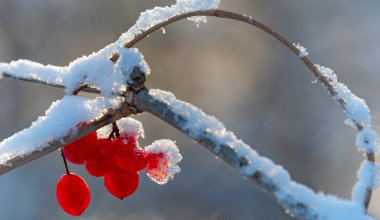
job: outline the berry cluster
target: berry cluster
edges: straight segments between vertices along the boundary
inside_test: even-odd
[[[128,132],[119,132],[117,127],[116,133],[113,129],[108,138],[101,138],[94,132],[62,148],[62,155],[70,162],[75,164],[84,165],[89,174],[96,177],[104,177],[104,185],[108,192],[117,198],[122,199],[133,194],[137,189],[139,181],[139,171],[146,169],[146,174],[154,181],[160,184],[166,183],[168,179],[172,178],[175,173],[179,172],[178,162],[182,158],[179,153],[177,148],[173,142],[165,140],[163,144],[172,145],[176,148],[175,152],[178,152],[180,159],[172,160],[171,154],[167,151],[158,149],[157,147],[148,146],[144,150],[139,147],[137,140],[140,134]],[[82,214],[89,204],[91,198],[89,187],[81,177],[75,174],[71,173],[67,170],[66,174],[62,176],[57,185],[56,192],[57,200],[64,211],[71,215],[77,216]],[[173,172],[173,167],[178,168]]]

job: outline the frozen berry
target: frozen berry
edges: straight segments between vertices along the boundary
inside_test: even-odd
[[[138,172],[135,171],[133,172],[126,171],[122,169],[115,167],[111,172],[104,176],[104,184],[107,190],[114,196],[120,199],[122,199],[134,193],[136,190],[138,186],[139,180]]]
[[[113,142],[106,139],[98,139],[99,150],[97,154],[94,156],[86,160],[85,164],[86,170],[87,168],[88,173],[94,176],[99,177],[106,175],[114,166],[113,154],[114,150],[114,144]]]
[[[97,132],[93,132],[88,135],[63,147],[63,152],[67,160],[73,163],[78,164],[84,164],[85,160],[92,157],[97,153],[99,149],[97,143]]]
[[[63,210],[69,214],[74,216],[78,216],[82,214],[88,206],[90,202],[90,197],[91,197],[88,185],[86,183],[81,177],[75,174],[71,173],[70,174],[66,174],[61,177],[57,184],[56,189],[56,195],[58,202]]]
[[[146,167],[146,163],[142,150],[137,147],[137,143],[136,139],[132,138],[127,138],[129,139],[116,139],[115,142],[115,150],[114,159],[115,163],[118,167],[128,171],[138,171],[143,169]]]

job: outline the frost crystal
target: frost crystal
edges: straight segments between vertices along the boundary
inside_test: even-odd
[[[304,57],[308,55],[307,49],[298,43],[298,44],[293,43],[294,46],[299,50],[300,50],[300,51],[298,55],[299,59],[300,58]]]
[[[324,76],[329,80],[331,84],[335,85],[337,82],[337,76],[334,72],[334,71],[327,67],[322,66],[318,64],[315,65],[315,66],[323,76]]]
[[[180,172],[180,168],[177,164],[182,160],[182,156],[179,152],[179,150],[174,141],[163,139],[165,140],[158,140],[154,142],[149,146],[145,147],[144,152],[148,155],[160,155],[155,163],[157,163],[153,167],[149,167],[149,160],[148,165],[146,173],[150,179],[157,183],[161,185],[167,183],[171,179],[173,179],[175,174]]]

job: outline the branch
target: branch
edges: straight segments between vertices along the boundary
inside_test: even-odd
[[[99,129],[100,128],[116,121],[131,114],[131,112],[128,107],[126,103],[123,103],[119,109],[115,110],[110,110],[100,118],[80,128],[75,132],[72,133],[67,136],[61,138],[48,143],[48,147],[31,152],[26,155],[18,155],[12,158],[2,165],[0,165],[0,175],[4,174],[16,168],[33,161],[64,146],[65,145],[81,138]]]
[[[179,20],[193,16],[211,16],[236,20],[242,22],[249,24],[264,31],[276,39],[292,51],[304,64],[321,83],[337,103],[348,116],[355,128],[360,132],[367,129],[373,131],[370,127],[371,122],[368,108],[364,101],[353,94],[347,87],[336,80],[336,76],[330,69],[313,64],[298,48],[281,35],[262,23],[250,17],[230,12],[218,10],[210,10],[206,11],[197,11],[175,16],[144,31],[138,35],[131,41],[124,44],[124,47],[131,47],[151,33],[160,28]],[[252,154],[253,151],[242,142],[238,140],[233,135],[234,142],[222,143],[211,140],[209,132],[213,132],[212,129],[203,129],[204,133],[201,135],[195,135],[183,125],[188,124],[185,118],[178,112],[171,111],[173,106],[165,106],[165,101],[156,99],[143,94],[150,94],[141,90],[135,97],[135,105],[138,110],[142,110],[150,112],[161,118],[182,131],[195,140],[219,156],[234,167],[240,169],[249,167],[246,163],[253,160],[248,160],[245,156]],[[253,172],[248,172],[244,171],[243,173],[251,178],[262,188],[268,190],[283,207],[290,210],[296,216],[307,219],[316,219],[319,214],[313,207],[313,205],[306,202],[296,202],[292,199],[294,195],[284,193],[284,190],[280,190],[283,186],[276,184],[271,176],[258,170]],[[367,160],[373,163],[375,161],[372,143],[366,143],[369,147],[360,149],[366,152]],[[368,208],[372,192],[371,186],[365,186],[365,201],[363,201],[363,207]],[[238,155],[236,151],[233,151],[235,142],[242,144],[246,154]],[[357,107],[365,113],[364,116],[356,114]],[[30,81],[44,84],[48,83],[33,79],[26,79]],[[110,58],[114,63],[118,58],[118,53]],[[291,182],[296,187],[304,189],[304,186]],[[89,89],[88,92],[98,93],[98,90]],[[302,193],[308,194],[313,193],[308,189]],[[325,199],[324,195],[320,198],[318,193],[316,199]],[[347,202],[348,206],[352,206],[352,202],[342,201]],[[49,85],[62,88],[62,85]]]
[[[364,123],[359,119],[355,117],[347,106],[351,104],[346,102],[354,100],[355,101],[360,100],[357,96],[351,93],[346,86],[330,78],[324,73],[320,71],[319,65],[315,65],[308,57],[301,55],[302,51],[282,35],[274,31],[269,27],[250,16],[243,15],[227,11],[219,10],[207,10],[205,11],[199,11],[191,12],[172,17],[169,19],[152,27],[138,35],[132,40],[124,44],[124,47],[128,48],[132,47],[139,42],[152,33],[179,20],[195,16],[211,16],[221,18],[230,19],[249,24],[267,33],[289,49],[294,54],[298,57],[311,72],[314,78],[318,79],[331,96],[333,97],[336,102],[348,116],[357,130],[360,131],[369,126]],[[372,188],[367,186],[365,200],[363,205],[368,209],[372,195]],[[337,92],[337,86],[346,90],[348,90],[351,100],[347,100],[342,97],[343,95]],[[365,153],[368,162],[375,163],[375,155],[372,148],[371,150]],[[343,93],[347,93],[347,91],[340,91]],[[369,108],[364,104],[364,108]]]
[[[150,113],[165,121],[203,146],[225,162],[240,172],[250,180],[256,184],[258,188],[265,192],[293,216],[302,219],[312,220],[321,219],[338,219],[343,212],[352,219],[372,219],[365,215],[365,210],[359,205],[351,201],[341,200],[332,196],[327,196],[321,193],[316,193],[307,187],[291,180],[288,172],[280,166],[275,164],[269,159],[260,156],[252,149],[242,141],[236,138],[233,133],[225,129],[224,125],[215,118],[206,114],[190,104],[176,99],[173,94],[164,91],[143,89],[134,96],[133,105],[139,111],[145,111]],[[325,208],[328,203],[334,206],[334,211]]]

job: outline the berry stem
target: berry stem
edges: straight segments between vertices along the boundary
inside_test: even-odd
[[[113,121],[112,126],[112,130],[109,136],[108,135],[108,139],[109,141],[115,138],[115,134],[117,138],[118,137],[120,136],[120,132],[118,127],[115,121],[114,123]]]
[[[113,121],[112,126],[114,127],[112,127],[114,134],[115,132],[116,137],[119,137],[120,136],[120,132],[118,127],[115,121],[114,123]]]
[[[70,174],[67,163],[66,158],[61,148],[61,156],[62,156],[65,167],[65,168],[67,175],[71,175]]]

